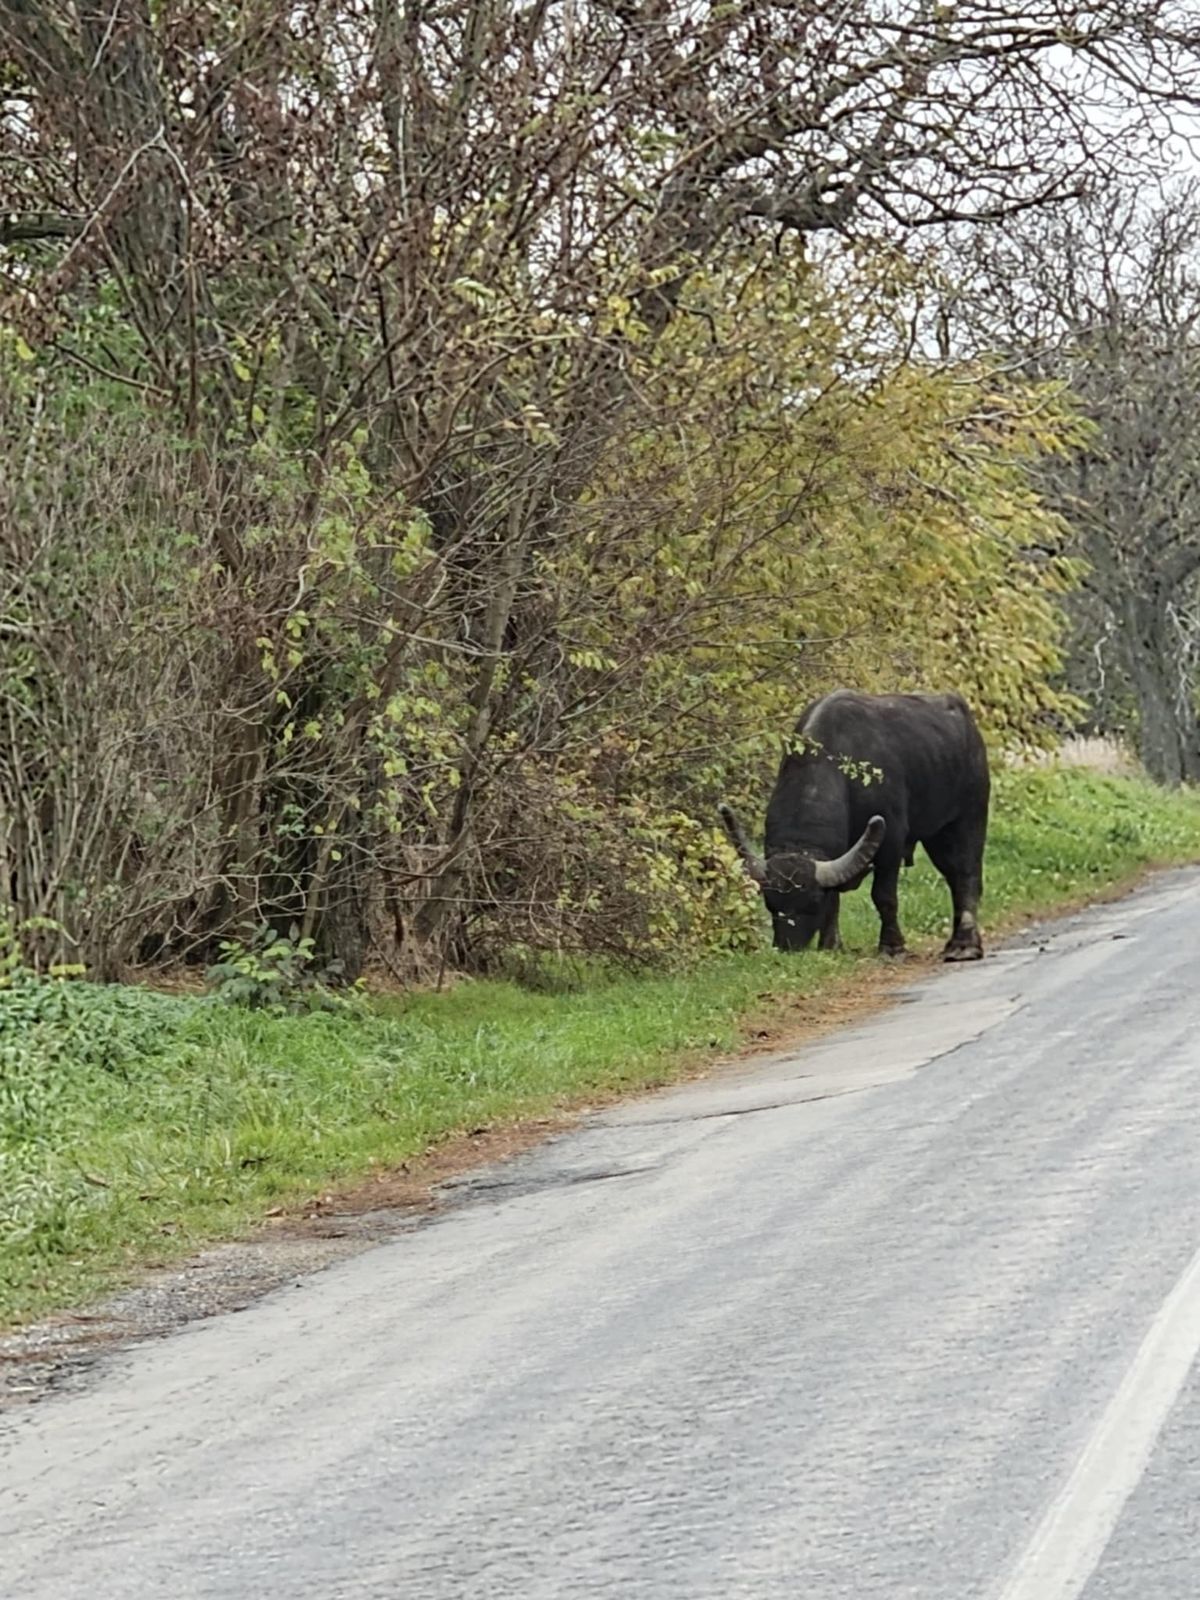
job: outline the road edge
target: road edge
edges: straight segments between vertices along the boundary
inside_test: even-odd
[[[802,996],[785,997],[743,1020],[740,1047],[712,1058],[695,1051],[661,1084],[579,1096],[549,1115],[519,1119],[450,1136],[400,1167],[330,1189],[262,1220],[242,1234],[204,1247],[182,1261],[140,1268],[128,1286],[95,1301],[0,1333],[0,1415],[83,1385],[106,1359],[210,1318],[241,1311],[284,1286],[294,1285],[334,1264],[401,1237],[454,1208],[458,1197],[449,1186],[467,1176],[496,1171],[540,1144],[566,1135],[602,1109],[643,1099],[744,1067],[763,1054],[796,1053],[888,1010],[936,973],[953,982],[954,968],[945,968],[931,948],[900,965],[864,964],[842,990],[813,999]],[[1196,861],[1150,864],[1090,894],[1073,897],[1053,910],[1008,918],[990,944],[989,955],[1026,945],[1086,914],[1156,888],[1160,881],[1200,866]]]

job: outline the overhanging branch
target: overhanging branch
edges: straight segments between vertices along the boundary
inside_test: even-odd
[[[84,219],[63,214],[37,213],[24,213],[0,218],[0,246],[54,238],[76,238],[84,227]]]

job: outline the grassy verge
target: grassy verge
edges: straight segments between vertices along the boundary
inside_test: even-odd
[[[706,961],[685,974],[601,978],[574,992],[541,995],[508,983],[476,983],[380,1005],[364,1015],[271,1016],[138,990],[44,984],[0,993],[0,1326],[88,1298],[145,1263],[178,1257],[202,1241],[234,1235],[279,1204],[408,1158],[455,1131],[547,1113],[581,1098],[661,1083],[699,1052],[730,1048],[766,992],[786,997],[835,995],[864,980],[863,962],[842,957],[779,957],[767,951]],[[989,848],[985,929],[992,936],[1029,916],[1091,898],[1148,866],[1200,856],[1200,798],[1156,792],[1144,782],[1040,769],[1000,776]],[[948,907],[943,884],[923,859],[902,882],[902,919],[915,943],[944,939]],[[868,896],[861,891],[844,908],[847,942],[869,952],[877,932]]]

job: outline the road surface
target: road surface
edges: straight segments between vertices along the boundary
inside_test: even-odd
[[[0,1594],[7,1600],[677,1600],[1066,1600],[1194,1600],[1200,1592],[1200,993],[1200,875],[1184,872],[970,967],[921,981],[898,1008],[818,1046],[620,1107],[514,1162],[469,1180],[457,1205],[424,1227],[231,1315],[113,1357],[87,1387],[14,1412],[0,1437]]]

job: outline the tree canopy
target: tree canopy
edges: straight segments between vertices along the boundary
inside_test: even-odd
[[[1009,379],[991,363],[915,362],[906,307],[918,270],[902,247],[923,231],[1007,220],[1160,161],[1170,116],[1200,89],[1186,5],[1036,5],[1012,19],[987,3],[827,6],[766,0],[700,6],[569,0],[304,0],[294,3],[0,0],[0,292],[3,298],[0,632],[10,749],[0,756],[0,835],[21,914],[56,920],[96,969],[199,954],[251,920],[291,926],[356,972],[372,950],[403,971],[481,955],[499,937],[653,950],[693,917],[720,850],[706,823],[718,780],[751,786],[806,697],[825,684],[953,683],[973,696],[998,741],[1036,740],[1065,707],[1054,689],[1061,530],[1031,487],[1034,462],[1072,446],[1076,426],[1050,389]]]

